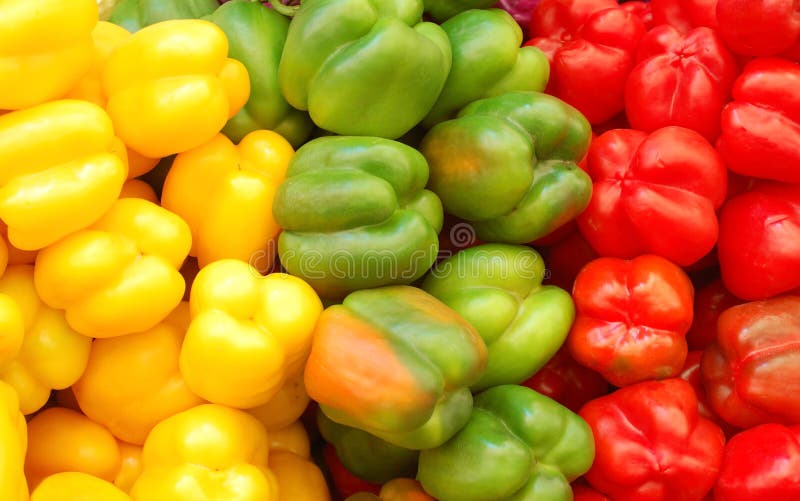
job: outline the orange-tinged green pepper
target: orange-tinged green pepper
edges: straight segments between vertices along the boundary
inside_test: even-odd
[[[13,245],[24,250],[36,250],[49,245],[67,235],[90,225],[99,219],[109,208],[118,196],[127,175],[127,162],[124,149],[115,135],[111,120],[102,108],[86,101],[59,100],[0,116],[0,217],[8,227],[8,238]]]
[[[273,430],[268,430],[269,442],[269,448],[271,452],[276,451],[282,451],[291,453],[303,458],[311,459],[310,442],[307,432],[301,421],[296,421],[285,428]]]
[[[215,404],[204,404],[172,416],[154,427],[144,445],[142,456],[143,471],[132,488],[131,497],[135,501],[278,501],[277,482],[268,465],[269,453],[267,432],[257,420],[246,412]]]
[[[107,481],[86,473],[78,472],[63,472],[49,476],[43,480],[31,495],[31,501],[130,501],[130,497],[124,492]]]
[[[74,234],[41,251],[37,257],[35,269],[36,287],[43,301],[51,307],[65,310],[67,322],[77,331],[88,336],[104,338],[145,331],[157,325],[178,305],[184,294],[185,282],[178,270],[188,254],[191,244],[191,234],[188,226],[180,217],[146,200],[135,198],[118,199],[108,212],[96,223],[89,228]]]
[[[269,466],[277,480],[279,496],[276,500],[283,501],[331,501],[330,492],[324,476],[318,466],[311,460],[290,452],[278,451],[270,455]]]
[[[98,8],[96,0],[36,0],[5,0],[0,6],[0,109],[17,110],[55,99],[67,92],[91,66],[93,50],[91,32],[98,20]]]
[[[262,276],[250,265],[242,261],[227,259],[212,263],[201,269],[193,282],[190,298],[192,320],[185,337],[179,360],[181,371],[190,389],[208,401],[240,408],[252,408],[266,403],[277,394],[285,382],[301,372],[310,351],[314,326],[322,310],[322,303],[312,288],[299,278],[281,273]]]
[[[247,410],[250,414],[254,416],[270,431],[285,428],[300,418],[308,406],[310,399],[305,389],[302,371],[295,376],[287,380],[280,389],[267,403]]]
[[[10,386],[0,381],[0,441],[1,445],[0,452],[0,499],[7,501],[27,501],[29,492],[24,473],[24,464],[27,447],[26,421],[19,408],[19,401],[16,391]]]
[[[253,263],[261,254],[269,252],[271,260],[276,248],[267,244],[275,238],[280,230],[272,215],[273,199],[278,186],[284,178],[288,164],[294,152],[288,141],[273,131],[259,130],[249,133],[236,145],[220,133],[208,143],[177,155],[165,180],[162,193],[162,205],[182,217],[192,229],[193,247],[190,254],[197,257],[201,267],[216,260],[230,258]]]
[[[159,22],[138,31],[117,47],[103,67],[102,76],[103,91],[108,98],[107,110],[119,135],[128,147],[147,157],[159,158],[194,148],[212,139],[226,123],[247,101],[250,91],[247,70],[241,63],[228,57],[228,41],[223,31],[212,23],[204,20],[186,19]]]
[[[6,339],[11,343],[2,347],[2,353],[9,356],[0,361],[0,379],[11,385],[19,395],[21,411],[27,415],[39,410],[48,400],[52,389],[62,389],[70,386],[81,376],[88,360],[92,340],[74,331],[67,323],[63,312],[55,310],[45,305],[37,294],[34,282],[34,268],[29,265],[15,265],[9,267],[0,279],[0,293],[10,297],[16,305],[21,316],[24,335],[19,345],[18,319],[14,320],[10,313],[4,315],[6,327],[16,326],[4,332],[9,334]],[[7,313],[12,309],[6,300],[3,308]],[[12,354],[14,346],[20,346],[16,354]]]
[[[118,442],[120,454],[120,467],[113,481],[114,485],[126,493],[130,491],[135,482],[141,474],[142,468],[141,460],[142,450],[142,446],[122,442]]]

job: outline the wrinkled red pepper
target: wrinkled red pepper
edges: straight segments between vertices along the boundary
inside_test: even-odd
[[[717,0],[650,0],[653,17],[653,21],[655,25],[667,24],[674,27],[681,33],[685,34],[698,27],[716,28],[718,24],[716,17]]]

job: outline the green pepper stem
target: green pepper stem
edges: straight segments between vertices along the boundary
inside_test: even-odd
[[[295,15],[300,6],[298,5],[291,6],[283,4],[280,0],[269,0],[269,2],[274,9],[279,13],[283,15],[291,18]]]

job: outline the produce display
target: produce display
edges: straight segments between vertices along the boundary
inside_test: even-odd
[[[0,0],[0,501],[799,501],[800,486],[800,8],[787,0]]]

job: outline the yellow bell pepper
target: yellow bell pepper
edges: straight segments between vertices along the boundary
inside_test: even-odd
[[[26,420],[20,411],[18,397],[14,389],[0,380],[0,466],[0,498],[4,501],[27,501],[29,492],[24,473],[24,464],[27,447],[27,441]]]
[[[0,5],[0,109],[13,110],[25,108],[58,98],[68,91],[87,71],[91,64],[93,50],[91,32],[98,20],[98,7],[95,0],[4,0]]]
[[[134,501],[278,501],[277,484],[274,476],[268,468],[269,457],[267,432],[255,418],[242,411],[215,404],[205,404],[182,412],[164,420],[154,427],[145,442],[142,454],[143,471],[130,492]]]
[[[286,381],[278,392],[266,404],[246,410],[254,416],[270,431],[286,428],[301,417],[310,402],[310,398],[305,390],[304,380],[302,372]]]
[[[120,198],[140,198],[146,200],[155,204],[159,203],[158,197],[152,187],[147,183],[138,179],[130,179],[124,183],[120,194]]]
[[[120,454],[120,467],[114,480],[114,485],[126,493],[130,492],[133,485],[140,475],[142,470],[141,458],[142,452],[142,446],[131,444],[124,442],[118,442]]]
[[[108,427],[116,438],[134,444],[143,444],[150,430],[159,422],[177,413],[205,402],[189,390],[178,368],[178,359],[188,322],[188,318],[183,326],[178,322],[167,320],[144,332],[94,341],[86,370],[82,376],[73,386],[73,391],[82,411],[93,420]]]
[[[246,68],[239,62],[228,57],[228,42],[224,32],[211,22],[193,19],[184,19],[159,22],[138,31],[117,47],[103,67],[102,76],[103,93],[108,97],[107,110],[113,121],[115,129],[127,146],[147,157],[160,158],[197,147],[212,139],[249,98],[249,78]]]
[[[127,157],[119,139],[115,137],[111,120],[103,109],[92,103],[76,100],[59,100],[0,116],[0,218],[7,224],[9,241],[22,250],[36,250],[49,245],[69,234],[91,225],[105,213],[117,198],[127,175]]]
[[[33,490],[45,478],[56,473],[71,471],[86,473],[110,482],[114,480],[120,468],[121,460],[118,442],[106,428],[92,421],[87,417],[73,410],[57,407],[50,407],[37,414],[28,424],[28,451],[25,461],[25,472],[29,486]]]
[[[306,430],[301,421],[296,421],[288,426],[277,430],[268,430],[270,452],[280,451],[289,452],[306,459],[311,459],[310,445],[310,441]]]
[[[7,238],[8,228],[1,220],[0,223],[0,245],[0,249],[5,249],[7,260],[7,265],[26,264],[34,264],[37,253],[36,251],[20,250],[9,243]],[[0,250],[0,254],[4,251]]]
[[[78,472],[63,472],[49,476],[43,480],[33,492],[31,496],[31,501],[130,501],[130,497],[124,492],[109,482],[86,473]]]
[[[75,332],[67,323],[63,312],[51,308],[44,304],[37,294],[34,282],[34,268],[29,265],[15,265],[9,267],[0,279],[0,293],[8,296],[15,302],[21,313],[24,335],[17,354],[0,364],[0,378],[15,388],[19,396],[21,411],[27,415],[39,410],[48,400],[52,389],[62,389],[70,386],[81,376],[88,360],[92,340]],[[3,352],[10,355],[13,350]]]
[[[185,219],[192,230],[193,248],[190,254],[197,257],[201,267],[219,259],[232,258],[252,263],[263,253],[270,252],[269,261],[274,257],[275,245],[268,249],[268,243],[278,235],[279,228],[272,215],[272,205],[275,191],[285,176],[286,169],[294,151],[286,139],[273,131],[259,130],[246,135],[237,146],[224,135],[218,134],[210,142],[176,156],[165,180],[162,195],[162,205]]]
[[[278,451],[270,455],[269,466],[277,479],[279,496],[278,501],[330,501],[331,497],[329,489],[324,476],[318,466],[309,459],[287,451]]]
[[[9,258],[9,250],[8,245],[4,237],[0,234],[0,276],[2,276],[8,264]]]
[[[41,251],[37,257],[35,269],[36,287],[43,301],[51,307],[65,310],[67,322],[78,332],[87,336],[105,338],[145,331],[154,327],[165,318],[181,301],[185,287],[184,279],[178,271],[186,257],[191,245],[191,235],[188,225],[178,216],[146,200],[135,198],[124,198],[116,201],[108,212],[96,223],[89,228],[71,235]]]
[[[300,373],[310,352],[313,329],[322,310],[321,301],[313,289],[300,278],[281,273],[262,276],[246,262],[227,259],[213,262],[199,271],[191,288],[190,301],[192,320],[182,346],[179,363],[181,371],[190,389],[208,401],[240,408],[252,408],[266,403],[277,394],[286,381]]]
[[[0,374],[6,370],[17,357],[19,353],[23,343],[25,331],[25,326],[22,312],[16,302],[9,296],[5,294],[0,294]]]

